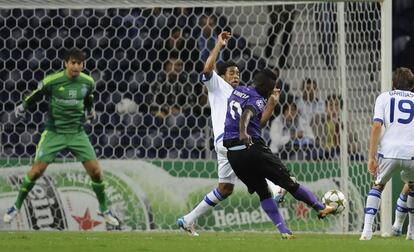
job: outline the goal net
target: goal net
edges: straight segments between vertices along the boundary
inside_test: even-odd
[[[295,231],[357,232],[362,228],[364,200],[371,183],[365,164],[373,105],[381,89],[381,6],[379,1],[340,2],[334,1],[271,2],[170,1],[100,1],[30,1],[24,6],[21,1],[6,1],[0,9],[0,134],[0,192],[0,214],[12,203],[17,193],[19,181],[33,160],[48,107],[45,100],[31,108],[24,121],[17,121],[12,110],[35,88],[44,75],[63,69],[63,52],[76,46],[88,54],[84,70],[96,80],[95,103],[98,119],[85,127],[106,174],[110,188],[109,197],[114,211],[123,222],[123,229],[176,229],[175,220],[192,209],[217,183],[216,157],[207,93],[200,80],[201,71],[220,31],[231,31],[231,38],[221,52],[218,61],[234,60],[241,68],[241,84],[249,84],[257,71],[266,67],[280,72],[281,98],[270,123],[264,130],[263,137],[289,168],[293,176],[320,196],[331,188],[345,192],[348,203],[345,213],[320,222],[310,208],[288,196],[280,208],[289,226]],[[87,217],[102,221],[94,212],[97,208],[88,178],[70,152],[62,152],[26,202],[18,224],[0,224],[0,229],[84,229],[79,220]],[[235,194],[197,221],[198,228],[206,230],[275,230],[261,209],[258,198],[248,194],[243,184],[237,182]],[[100,229],[98,224],[89,229]]]

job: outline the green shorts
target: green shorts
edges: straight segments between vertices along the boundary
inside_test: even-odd
[[[79,161],[83,162],[91,160],[96,160],[96,155],[94,150],[90,142],[88,137],[84,131],[78,133],[72,134],[59,134],[53,131],[45,130],[42,134],[39,142],[37,146],[36,152],[35,161],[41,161],[47,163],[52,163],[55,159],[56,155],[61,151],[67,148]]]

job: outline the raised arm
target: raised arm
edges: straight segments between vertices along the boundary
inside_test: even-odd
[[[211,52],[205,63],[204,67],[203,74],[207,77],[211,76],[216,64],[216,61],[221,49],[225,44],[226,46],[227,41],[230,37],[231,36],[230,32],[224,31],[219,34],[216,44],[214,48]]]

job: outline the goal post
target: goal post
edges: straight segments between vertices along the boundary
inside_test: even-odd
[[[321,197],[329,189],[339,189],[345,194],[349,204],[344,213],[322,222],[317,221],[310,208],[288,196],[281,210],[289,226],[295,231],[353,233],[361,231],[365,199],[372,182],[366,168],[369,134],[375,97],[391,87],[391,0],[318,1],[197,1],[79,0],[55,1],[37,0],[0,0],[0,82],[3,86],[0,92],[0,195],[0,215],[12,200],[17,189],[18,180],[32,161],[48,107],[44,101],[30,109],[25,122],[17,121],[13,113],[14,108],[37,84],[45,75],[62,69],[62,53],[75,45],[86,52],[85,71],[96,80],[95,104],[99,120],[85,128],[109,178],[113,192],[119,192],[120,198],[111,198],[115,213],[128,219],[127,229],[176,229],[175,218],[191,210],[209,190],[217,186],[216,156],[207,95],[199,78],[205,60],[220,30],[231,30],[232,38],[220,54],[219,61],[233,60],[241,67],[241,84],[249,84],[257,71],[265,67],[279,70],[283,89],[280,103],[272,121],[280,117],[286,104],[296,104],[299,109],[305,82],[316,83],[315,95],[321,108],[308,123],[312,133],[303,141],[283,143],[275,150],[297,179]],[[197,222],[198,228],[207,230],[275,230],[259,207],[257,198],[248,194],[244,185],[238,182],[234,194]],[[71,216],[83,216],[86,210],[67,206],[87,206],[91,213],[95,205],[89,205],[90,191],[81,182],[89,182],[80,176],[80,166],[73,164],[74,156],[65,151],[58,158],[45,180],[53,189],[53,196],[60,199],[62,213],[69,212],[63,229],[76,230],[77,224]],[[377,218],[383,234],[389,233],[392,214],[392,192],[385,190],[382,196],[381,218]],[[328,101],[341,104],[334,121],[328,119]],[[263,131],[264,140],[274,143],[278,141],[270,123]],[[25,227],[29,228],[37,213],[27,203]],[[132,203],[125,202],[128,194],[135,195],[133,200],[140,208],[134,212]],[[87,204],[73,197],[76,186]],[[18,229],[18,226],[3,226],[0,222],[0,230]],[[305,111],[300,110],[297,118],[309,119]],[[68,176],[59,170],[59,166],[69,170]],[[284,131],[291,131],[294,127],[286,124]]]
[[[338,65],[340,77],[340,85],[341,95],[343,98],[343,104],[344,108],[348,108],[348,95],[346,73],[346,43],[345,20],[345,7],[344,3],[338,3]],[[348,179],[349,175],[348,166],[348,158],[347,154],[348,150],[348,128],[349,127],[345,126],[340,133],[341,143],[340,148],[341,146],[341,161],[341,189],[344,195],[349,195],[348,190]],[[350,210],[347,208],[342,218],[342,228],[343,232],[346,232],[349,225],[349,214]],[[349,116],[348,109],[343,109],[341,115],[344,122],[348,122]]]
[[[386,0],[382,2],[381,9],[381,77],[381,91],[384,92],[392,89],[392,21],[392,0]],[[395,202],[392,201],[392,182],[392,178],[387,184],[381,196],[381,232],[382,236],[390,236],[391,234],[392,221],[393,209]]]

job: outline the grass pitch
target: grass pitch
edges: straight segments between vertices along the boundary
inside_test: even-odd
[[[404,237],[383,238],[376,236],[370,241],[358,241],[359,236],[353,235],[301,234],[297,234],[297,240],[281,240],[278,233],[251,233],[229,232],[209,232],[203,233],[198,237],[191,237],[184,233],[174,232],[0,232],[0,252],[18,252],[22,251],[39,252],[111,252],[115,251],[130,252],[183,252],[187,251],[202,252],[265,252],[269,251],[288,252],[321,252],[325,251],[334,252],[383,252],[395,251],[402,252],[414,250],[414,241],[406,241]]]

